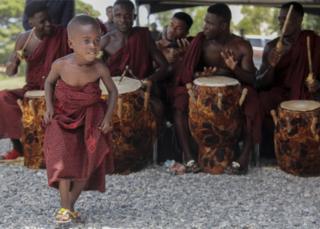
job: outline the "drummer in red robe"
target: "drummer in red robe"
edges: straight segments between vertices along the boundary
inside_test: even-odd
[[[183,152],[184,163],[188,170],[194,171],[198,171],[198,167],[195,158],[195,154],[191,152],[190,139],[191,137],[188,125],[188,101],[189,97],[186,88],[186,84],[192,82],[197,71],[204,71],[200,74],[204,76],[211,75],[222,75],[232,77],[240,81],[244,86],[248,88],[248,93],[244,103],[244,111],[246,118],[246,123],[244,137],[244,145],[243,150],[237,161],[237,166],[231,168],[231,172],[238,174],[245,173],[247,170],[250,156],[253,150],[253,143],[258,143],[260,140],[260,127],[259,114],[258,97],[253,87],[255,83],[255,69],[252,58],[253,54],[252,48],[250,44],[242,38],[231,33],[230,30],[231,12],[228,6],[222,3],[217,3],[208,8],[204,21],[203,33],[202,31],[193,39],[187,52],[184,57],[183,63],[175,78],[175,86],[173,94],[173,106],[175,110],[174,117],[178,136]]]
[[[112,76],[118,76],[122,74],[127,66],[132,70],[133,76],[129,73],[128,77],[133,77],[142,80],[151,82],[155,89],[157,85],[157,82],[167,77],[168,73],[168,65],[166,60],[162,54],[157,48],[152,38],[148,28],[138,27],[133,27],[133,22],[136,16],[134,13],[134,4],[128,0],[118,0],[114,3],[113,10],[113,20],[116,28],[102,37],[101,44],[101,48],[103,51],[106,59],[106,63],[110,70]],[[159,99],[152,97],[151,100],[151,107],[158,118],[158,122],[161,122],[161,118],[163,115],[163,108]],[[153,66],[154,61],[158,67],[156,71]]]
[[[266,136],[263,137],[261,150],[268,148],[268,151],[263,151],[263,154],[268,155],[273,151],[273,137],[272,139],[273,132],[272,128],[273,124],[270,115],[270,111],[277,108],[280,103],[287,100],[308,99],[317,99],[317,92],[319,88],[319,83],[318,79],[320,71],[320,37],[313,31],[301,29],[304,12],[303,6],[297,2],[289,2],[282,5],[278,16],[280,27],[282,29],[291,4],[293,8],[289,21],[283,36],[283,41],[281,44],[281,49],[277,48],[279,37],[273,40],[267,44],[264,50],[262,65],[258,73],[257,84],[260,89],[259,98],[260,98],[261,112],[263,123],[263,132]],[[310,37],[310,46],[312,66],[312,71],[315,78],[312,84],[305,83],[310,71],[308,62],[307,37]]]
[[[51,65],[54,60],[70,52],[67,42],[67,35],[66,30],[62,27],[58,27],[51,24],[50,19],[47,12],[46,3],[36,1],[27,5],[25,11],[29,21],[29,24],[35,29],[24,32],[18,35],[14,51],[10,56],[6,66],[6,72],[10,77],[16,74],[22,58],[26,61],[27,65],[26,76],[26,85],[21,89],[0,91],[0,138],[11,138],[13,145],[13,150],[5,154],[1,159],[14,159],[23,154],[23,148],[19,140],[22,134],[21,112],[16,101],[23,98],[26,91],[31,90],[39,90],[43,89],[45,80],[50,70]]]
[[[110,72],[103,62],[97,59],[100,48],[100,42],[101,30],[96,19],[86,15],[79,15],[72,19],[68,25],[69,45],[75,52],[56,60],[53,64],[45,85],[46,108],[45,121],[47,125],[44,140],[44,150],[49,186],[58,188],[60,192],[60,201],[61,207],[55,216],[57,223],[65,223],[78,218],[79,214],[75,210],[75,204],[83,190],[97,190],[101,192],[105,192],[105,174],[112,171],[113,165],[111,150],[111,120],[118,94],[117,89],[110,76]],[[101,91],[99,85],[99,79],[103,82],[108,91],[108,106],[101,96]]]

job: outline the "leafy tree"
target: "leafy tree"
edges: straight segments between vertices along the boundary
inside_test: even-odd
[[[100,13],[93,8],[92,5],[85,3],[81,0],[75,0],[75,14],[88,14],[93,17],[97,17],[100,16]]]
[[[244,6],[241,8],[241,12],[243,16],[242,20],[236,25],[235,24],[235,29],[239,30],[242,29],[244,30],[246,34],[254,34],[259,35],[264,34],[268,35],[273,33],[277,31],[276,27],[277,23],[275,23],[277,14],[278,14],[278,10],[273,8],[272,9],[264,7],[248,6]]]
[[[316,15],[306,14],[304,15],[303,24],[303,28],[312,30],[316,31],[319,35],[320,33],[320,20],[319,22],[320,17]]]

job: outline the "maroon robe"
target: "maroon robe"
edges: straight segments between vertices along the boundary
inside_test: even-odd
[[[106,103],[101,98],[101,92],[98,81],[91,83],[79,88],[68,85],[61,79],[56,83],[55,92],[54,117],[46,128],[44,143],[44,148],[49,186],[58,188],[58,183],[60,179],[69,179],[75,181],[88,181],[85,190],[97,190],[101,192],[105,192],[105,173],[113,171],[113,163],[111,151],[111,141],[110,134],[104,135],[98,128],[104,118],[105,114]]]
[[[179,110],[186,111],[188,110],[188,104],[189,96],[185,85],[193,81],[195,71],[199,68],[202,51],[202,45],[205,39],[204,35],[201,31],[192,41],[188,50],[184,57],[182,64],[178,72],[175,77],[175,85],[171,93],[174,108]],[[243,105],[243,110],[246,117],[246,128],[248,132],[252,133],[254,143],[259,143],[261,139],[261,120],[259,106],[259,102],[257,93],[253,87],[246,85],[242,85],[248,89],[248,93]]]
[[[270,90],[260,92],[259,97],[261,106],[262,118],[269,114],[271,110],[276,108],[283,101],[289,100],[306,99],[312,98],[304,82],[307,77],[309,72],[307,52],[307,36],[310,37],[311,52],[314,76],[318,78],[320,71],[320,37],[312,31],[302,31],[299,36],[296,42],[292,44],[292,48],[281,58],[275,69],[274,76],[275,74],[275,80]]]
[[[153,42],[149,32],[148,28],[134,27],[131,32],[128,39],[126,44],[119,50],[114,54],[108,57],[107,61],[107,65],[109,68],[112,76],[118,76],[122,74],[127,64],[135,76],[139,79],[144,79],[150,76],[153,71],[153,67],[152,58],[150,54],[150,48],[151,42]]]
[[[0,91],[0,138],[9,138],[18,139],[21,137],[22,133],[21,112],[16,101],[23,98],[25,92],[29,90],[43,90],[45,79],[49,72],[53,61],[71,52],[68,46],[67,39],[67,31],[62,27],[54,27],[52,35],[45,37],[32,54],[26,58],[27,65],[26,78],[26,85],[21,89]]]

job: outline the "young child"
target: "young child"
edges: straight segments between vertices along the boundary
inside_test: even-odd
[[[100,48],[100,27],[95,19],[86,15],[80,15],[73,18],[68,25],[69,46],[73,49],[74,53],[56,60],[53,64],[50,72],[45,82],[45,92],[46,106],[45,123],[47,124],[44,143],[44,148],[49,186],[58,188],[60,192],[61,206],[55,217],[58,223],[66,223],[80,216],[74,209],[75,203],[83,190],[97,190],[101,192],[105,192],[105,174],[107,169],[111,170],[113,166],[110,143],[111,119],[118,93],[117,89],[110,76],[108,68],[96,58]],[[99,85],[100,78],[108,90],[108,108],[105,113],[106,104],[101,99],[101,93]]]

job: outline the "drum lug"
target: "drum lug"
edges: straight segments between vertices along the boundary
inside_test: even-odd
[[[31,98],[28,102],[29,105],[31,109],[32,114],[35,116],[36,114],[34,106],[34,103],[32,99]]]
[[[222,93],[218,93],[218,97],[217,106],[219,109],[220,110],[222,110],[222,104],[223,94]]]
[[[319,135],[317,133],[317,127],[318,119],[317,117],[313,117],[312,120],[311,127],[311,131],[314,136],[315,140],[318,141],[319,141]]]
[[[247,88],[243,88],[240,99],[239,100],[239,104],[241,107],[247,95],[248,91],[248,89]]]
[[[275,110],[271,110],[270,114],[271,114],[273,121],[275,125],[276,127],[278,123],[278,118]]]
[[[117,110],[117,114],[120,121],[120,125],[121,124],[122,116],[122,98],[119,97],[117,101],[117,106],[118,106]]]
[[[287,123],[287,130],[288,134],[291,133],[292,129],[292,125],[291,125],[289,117],[284,118],[286,119]]]
[[[150,95],[152,83],[150,80],[147,80],[146,83],[147,88],[145,93],[144,94],[144,110],[146,111],[148,110],[148,106],[150,98]]]
[[[196,101],[194,94],[192,90],[192,83],[187,83],[186,86],[188,93],[192,101],[195,103]]]

